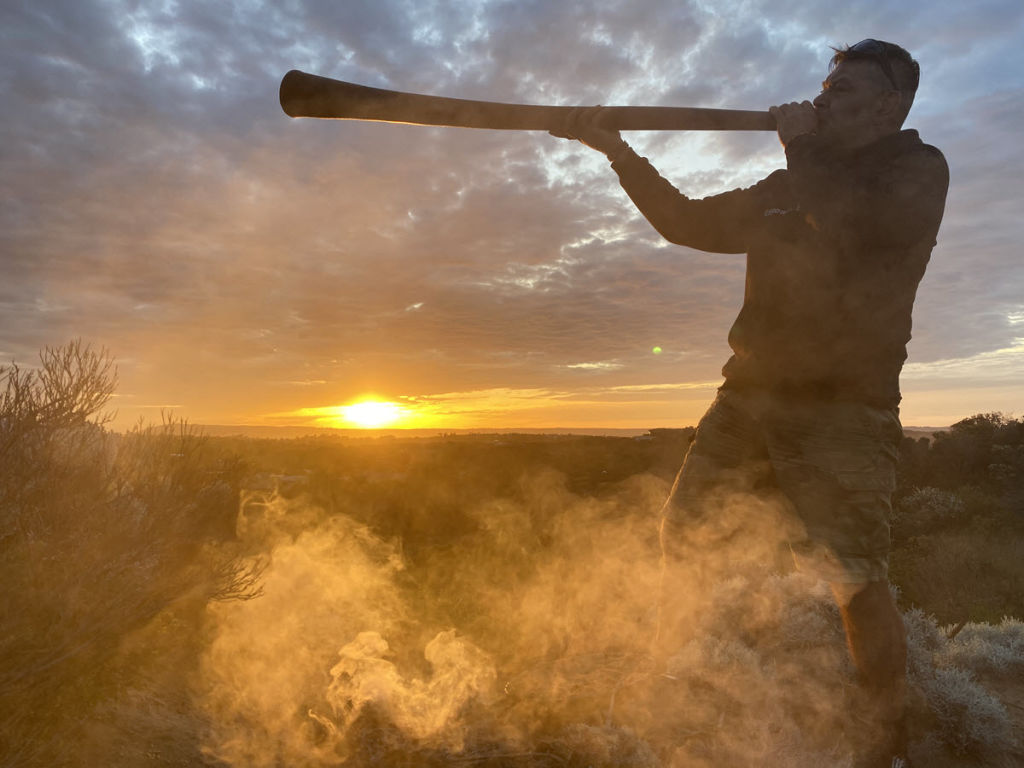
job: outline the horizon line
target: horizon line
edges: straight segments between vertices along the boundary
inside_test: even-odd
[[[419,427],[387,427],[371,428],[349,427],[331,427],[299,425],[219,424],[190,422],[191,426],[211,436],[223,437],[236,435],[244,436],[248,433],[290,433],[294,436],[324,436],[357,437],[398,436],[433,436],[487,434],[506,434],[604,436],[642,436],[658,430],[677,430],[696,429],[696,424],[665,427],[638,426],[634,427],[603,427],[599,426],[577,427],[465,427],[461,428]],[[903,431],[938,432],[948,430],[950,426],[904,425]],[[126,429],[114,431],[126,432],[130,430]]]

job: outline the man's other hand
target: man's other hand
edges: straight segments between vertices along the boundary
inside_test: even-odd
[[[769,112],[775,117],[779,139],[784,147],[796,136],[817,132],[818,120],[813,104],[809,101],[793,102],[777,106],[770,107]]]
[[[575,140],[605,154],[610,160],[614,160],[628,146],[622,138],[619,131],[606,126],[607,113],[602,106],[571,108],[560,130],[548,131],[553,136]]]

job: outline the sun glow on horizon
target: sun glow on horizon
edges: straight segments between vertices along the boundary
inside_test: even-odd
[[[569,389],[551,388],[496,388],[442,393],[398,395],[393,402],[368,393],[345,404],[305,407],[264,417],[278,424],[340,429],[404,429],[615,428],[658,427],[694,423],[706,407],[719,381],[701,381],[638,385],[591,386]]]
[[[345,405],[309,408],[300,409],[296,415],[311,417],[320,425],[336,428],[351,428],[372,429],[395,426],[403,426],[402,422],[409,421],[413,415],[409,409],[398,403],[368,398]]]
[[[350,405],[340,407],[344,419],[362,428],[376,428],[389,426],[402,419],[405,414],[405,409],[393,402],[367,400]]]

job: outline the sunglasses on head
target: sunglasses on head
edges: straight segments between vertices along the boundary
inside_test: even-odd
[[[846,53],[858,54],[872,57],[878,64],[894,89],[898,91],[901,90],[896,82],[893,70],[889,60],[887,47],[885,43],[874,39],[865,39],[846,49]]]

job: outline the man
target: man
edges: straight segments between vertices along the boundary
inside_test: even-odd
[[[870,716],[856,764],[865,768],[905,766],[905,630],[887,584],[890,500],[900,436],[898,379],[910,337],[912,305],[940,226],[949,173],[942,153],[920,141],[916,131],[901,129],[917,89],[920,67],[905,49],[890,43],[866,40],[835,52],[821,93],[811,102],[771,107],[788,164],[752,187],[698,200],[686,199],[613,131],[603,126],[601,107],[574,111],[562,133],[606,154],[628,195],[651,224],[669,241],[706,251],[748,254],[744,303],[728,337],[733,354],[722,371],[726,382],[699,425],[662,515],[662,545],[669,568],[691,521],[712,513],[708,500],[725,484],[741,480],[750,488],[775,487],[788,501],[806,533],[790,543],[798,565],[831,582]]]

